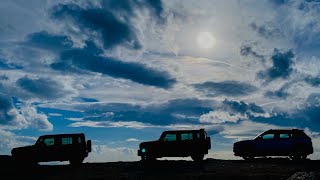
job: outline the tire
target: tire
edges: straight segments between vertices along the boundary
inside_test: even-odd
[[[245,160],[253,160],[255,158],[252,156],[243,156],[241,157]]]
[[[197,155],[192,155],[191,157],[193,160],[194,161],[198,162],[203,160],[204,156],[204,154],[195,154]]]
[[[69,162],[71,166],[81,166],[82,162],[83,162],[84,158],[73,158],[75,159],[70,159]]]

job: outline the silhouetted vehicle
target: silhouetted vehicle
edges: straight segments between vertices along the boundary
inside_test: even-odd
[[[71,165],[80,165],[87,156],[90,151],[91,153],[91,140],[86,141],[85,136],[82,132],[77,134],[60,134],[46,135],[40,136],[34,145],[30,146],[21,147],[13,148],[11,152],[13,159],[19,163],[24,164],[37,164],[38,162],[61,161],[69,161]]]
[[[256,137],[252,140],[241,141],[234,143],[233,150],[235,156],[239,156],[245,159],[250,159],[261,156],[263,157],[270,156],[289,156],[290,158],[295,160],[300,159],[306,159],[307,156],[313,153],[313,148],[311,138],[307,135],[306,135],[304,131],[299,129],[271,129],[262,133]]]
[[[156,158],[167,157],[185,157],[190,156],[195,161],[201,161],[204,157],[205,154],[208,154],[208,149],[211,149],[211,143],[210,138],[207,134],[203,128],[199,130],[184,130],[164,131],[160,137],[158,141],[143,142],[139,145],[138,156],[141,156],[141,160],[155,160]]]

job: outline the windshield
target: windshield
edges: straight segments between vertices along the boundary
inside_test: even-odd
[[[261,134],[265,134],[263,133],[265,132],[261,133],[254,138],[255,139],[257,139],[263,135]]]
[[[35,144],[35,145],[39,145],[42,141],[43,143],[43,137],[39,137]]]

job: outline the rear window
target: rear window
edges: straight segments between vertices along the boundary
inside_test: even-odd
[[[193,140],[193,133],[183,133],[181,134],[181,138],[182,142],[184,140]]]
[[[281,133],[280,135],[280,139],[287,139],[291,137],[290,134],[285,133]]]
[[[65,145],[72,144],[72,137],[64,137],[66,138],[62,138],[62,145]]]

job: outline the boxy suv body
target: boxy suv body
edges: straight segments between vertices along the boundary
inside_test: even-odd
[[[309,155],[313,153],[313,148],[311,139],[303,130],[295,129],[283,129],[285,130],[277,129],[271,129],[262,133],[252,140],[241,141],[234,143],[233,151],[235,156],[239,156],[245,159],[250,159],[261,156],[263,157],[270,156],[288,156],[292,159],[305,159]]]
[[[40,136],[34,145],[30,146],[21,147],[13,148],[11,152],[13,159],[20,163],[24,163],[35,164],[39,162],[60,161],[69,161],[71,165],[77,165],[81,164],[91,150],[91,140],[86,141],[85,136],[82,132],[77,134],[57,134]]]
[[[199,161],[203,159],[205,154],[208,154],[208,149],[211,149],[211,143],[210,138],[204,130],[204,129],[198,130],[181,130],[167,131],[163,132],[159,139],[157,141],[143,142],[139,145],[138,156],[141,156],[141,160],[153,160],[157,158],[166,157],[184,157],[191,156],[194,161]]]

